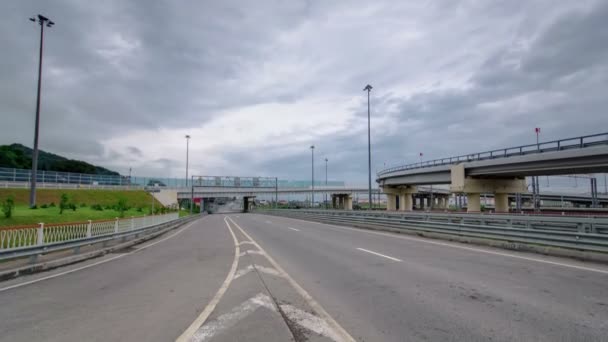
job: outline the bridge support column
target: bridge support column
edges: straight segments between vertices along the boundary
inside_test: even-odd
[[[494,193],[495,197],[496,212],[508,212],[509,207],[508,194],[528,193],[525,179],[519,178],[474,178],[466,175],[463,163],[451,166],[451,180],[450,191],[457,193],[467,193],[468,205],[468,212],[476,211],[480,211],[480,193]]]
[[[352,210],[352,202],[353,204],[352,195],[350,194],[331,194],[332,202],[332,207],[333,209]]]
[[[412,194],[401,194],[403,195],[399,195],[399,211],[412,211],[413,209],[413,198]]]
[[[507,193],[496,193],[494,194],[495,204],[495,211],[498,213],[508,213],[509,211],[509,198]]]
[[[420,206],[419,207],[420,210],[424,210],[425,206],[425,198],[421,196],[419,199]]]
[[[387,194],[387,211],[392,211],[397,210],[396,201],[397,203],[397,195],[389,194]]]
[[[481,211],[480,200],[480,193],[467,193],[467,212],[479,212]]]
[[[443,197],[438,197],[438,202],[437,207],[440,209],[445,209],[446,207],[446,197],[441,196]]]
[[[348,195],[344,197],[344,209],[347,210],[353,210],[353,203],[352,196]]]
[[[382,188],[385,195],[387,195],[387,210],[394,210],[396,209],[400,211],[412,211],[413,207],[413,194],[418,192],[416,186],[411,186],[389,187],[387,186]],[[398,201],[398,209],[397,207],[397,203]],[[397,196],[399,197],[397,201]]]

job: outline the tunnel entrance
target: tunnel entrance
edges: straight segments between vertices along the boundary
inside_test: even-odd
[[[255,202],[254,200],[256,196],[244,196],[243,199],[243,212],[245,213],[249,212],[253,204],[254,207],[255,206]]]

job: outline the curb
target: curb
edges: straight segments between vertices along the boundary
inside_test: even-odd
[[[20,267],[0,272],[0,282],[17,278],[24,275],[28,275],[52,270],[61,267],[66,266],[90,259],[100,257],[113,252],[119,251],[152,239],[171,231],[204,216],[202,216],[195,219],[184,221],[161,230],[114,246],[88,252],[83,254],[61,258],[44,262]]]

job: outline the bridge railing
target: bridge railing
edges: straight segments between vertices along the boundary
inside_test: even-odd
[[[592,135],[570,138],[525,145],[463,155],[432,160],[409,164],[396,166],[382,170],[376,174],[379,177],[394,172],[429,167],[456,164],[462,162],[467,162],[500,158],[550,152],[572,149],[577,149],[608,144],[608,133],[601,133]]]

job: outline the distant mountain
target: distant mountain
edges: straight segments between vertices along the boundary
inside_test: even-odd
[[[89,174],[108,175],[118,175],[120,174],[102,167],[93,165],[83,161],[73,160],[54,154],[39,150],[38,161],[38,170],[69,172]],[[32,168],[32,157],[33,149],[20,144],[12,144],[10,145],[0,145],[0,167],[26,169]]]

